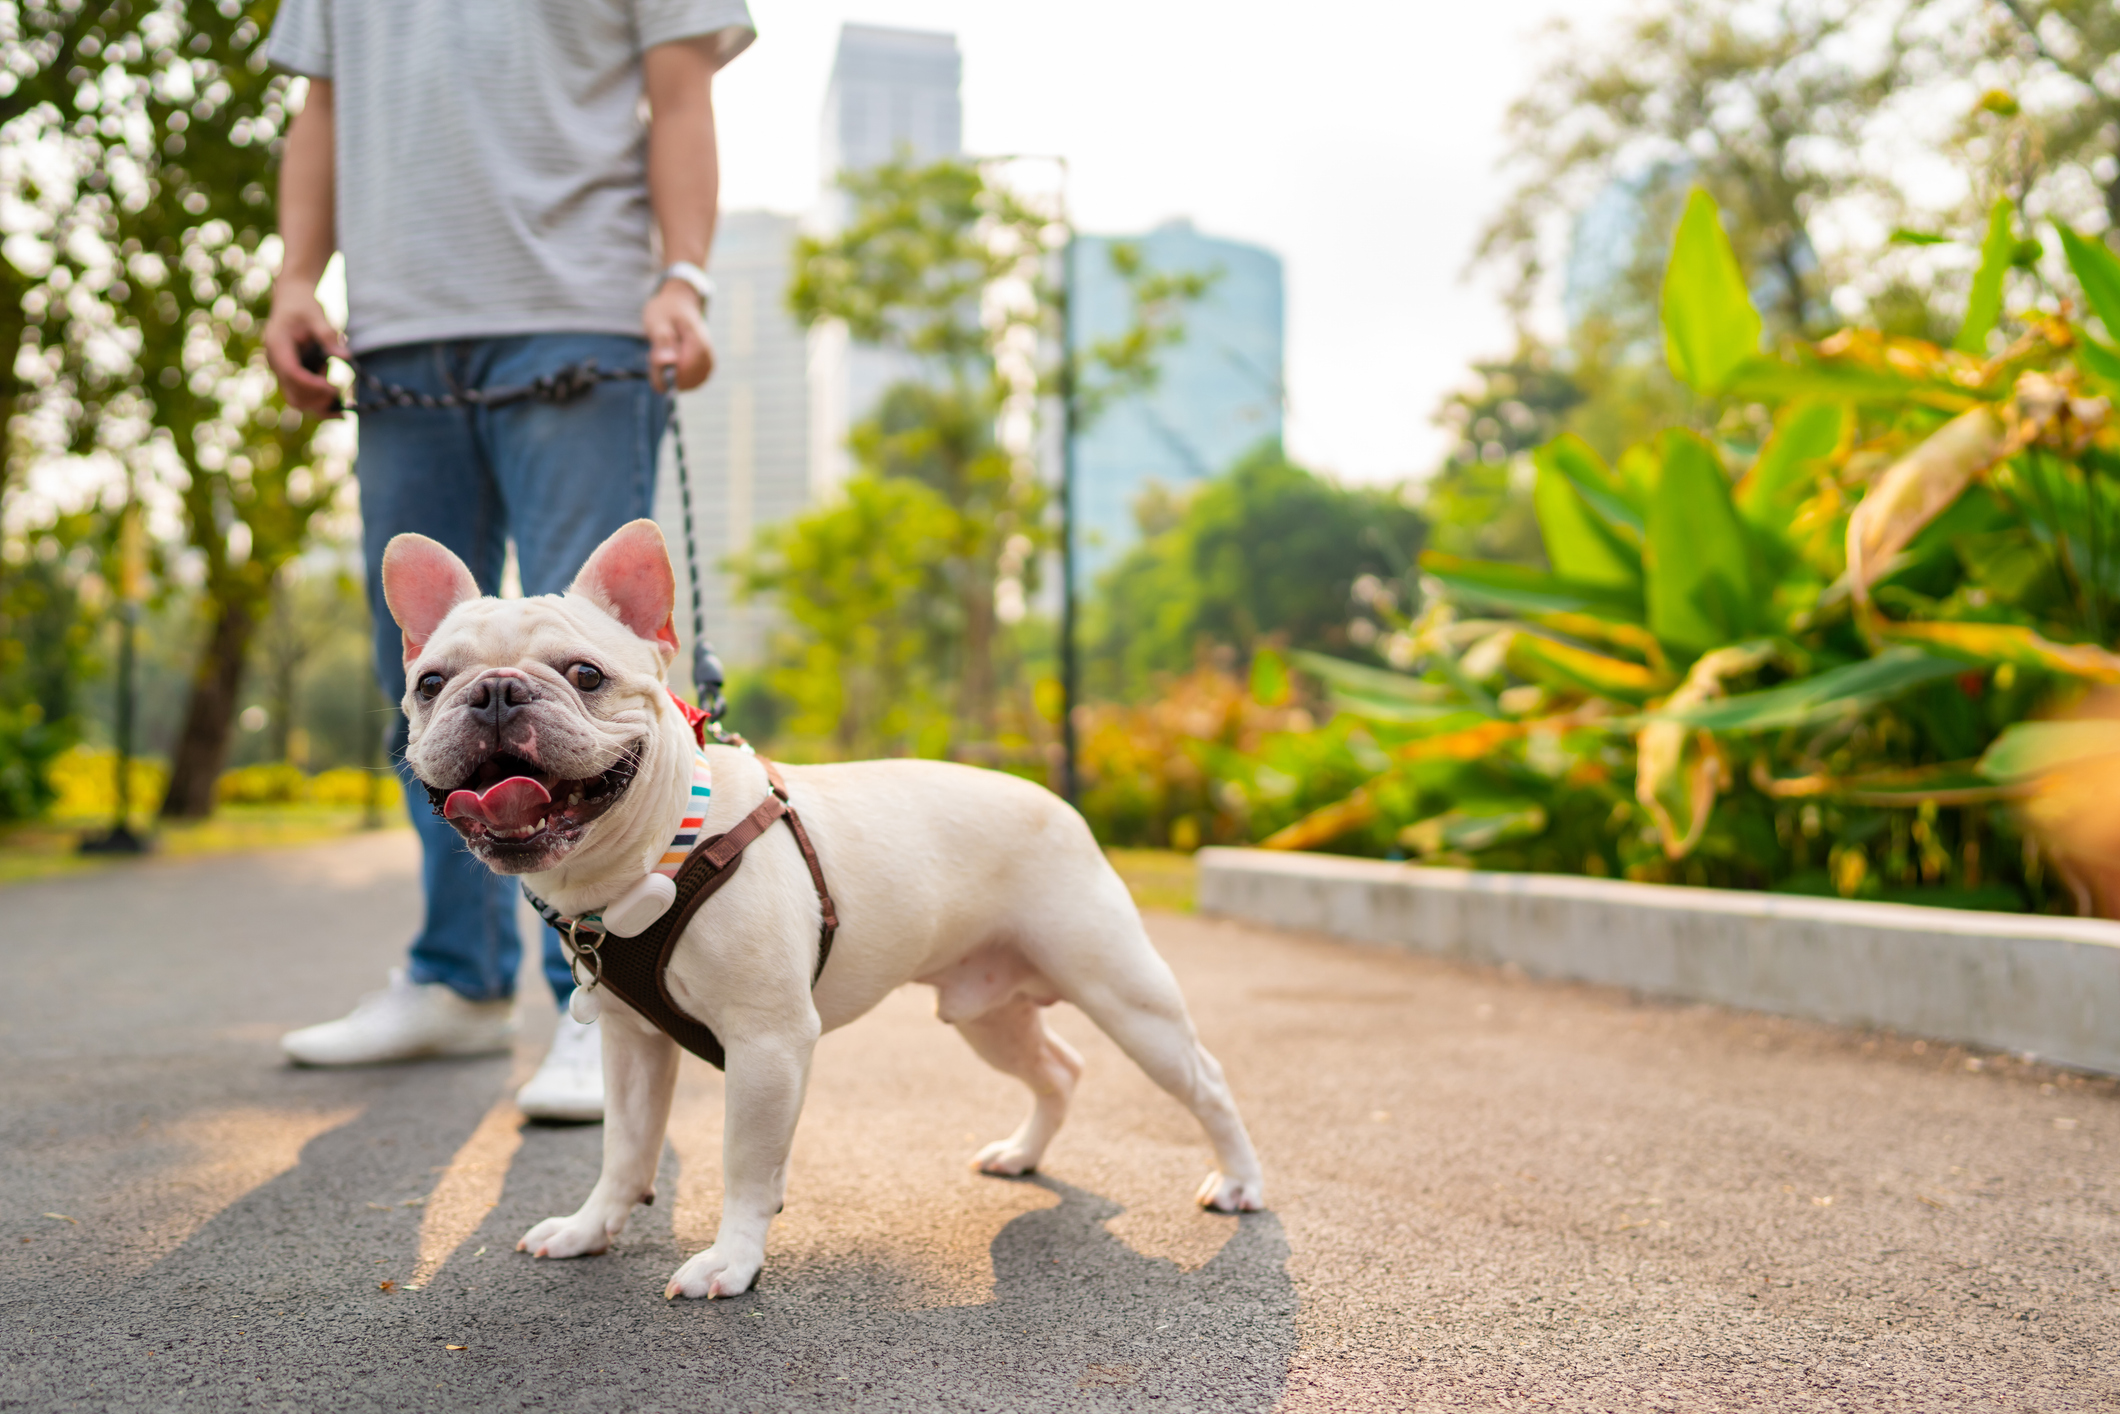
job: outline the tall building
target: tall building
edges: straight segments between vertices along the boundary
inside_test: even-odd
[[[863,170],[902,157],[922,164],[962,154],[961,57],[953,34],[848,24],[842,30],[824,107],[820,151],[821,204],[812,219],[825,231],[845,223],[849,203],[835,183],[841,172]],[[888,351],[851,345],[843,328],[827,324],[811,334],[810,460],[814,485],[821,491],[841,483],[852,468],[845,442],[852,424],[866,414],[887,387],[919,373],[913,361]]]
[[[1200,234],[1189,221],[1177,220],[1139,237],[1080,237],[1073,255],[1078,348],[1123,333],[1133,317],[1127,283],[1111,266],[1112,247],[1123,242],[1139,249],[1146,269],[1172,274],[1195,273],[1213,278],[1206,295],[1183,310],[1184,339],[1159,353],[1159,381],[1149,394],[1113,402],[1076,440],[1076,566],[1087,577],[1111,563],[1138,538],[1132,505],[1152,481],[1174,489],[1221,473],[1248,451],[1283,434],[1284,295],[1281,261],[1265,248]]]
[[[772,620],[770,605],[737,602],[734,578],[721,568],[728,558],[749,548],[755,530],[795,516],[811,499],[806,333],[785,308],[797,219],[764,211],[731,211],[721,215],[709,263],[717,291],[707,318],[718,364],[704,387],[679,396],[677,409],[689,471],[707,636],[730,667],[752,664],[762,658]],[[686,647],[675,672],[682,680],[690,669],[690,589],[683,559],[683,517],[673,447],[668,448],[658,485],[657,511],[679,569],[678,626]]]

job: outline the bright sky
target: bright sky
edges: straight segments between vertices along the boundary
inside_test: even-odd
[[[1506,192],[1495,172],[1503,110],[1530,83],[1540,51],[1531,42],[1550,18],[1564,12],[1591,34],[1623,10],[1624,0],[1496,0],[1448,7],[1434,0],[1327,0],[1304,7],[1250,0],[871,0],[750,0],[761,39],[717,80],[725,207],[803,211],[816,195],[819,116],[840,25],[847,21],[955,31],[964,57],[965,142],[970,152],[1064,153],[1071,161],[1073,210],[1084,230],[1127,233],[1187,215],[1205,232],[1261,243],[1283,257],[1287,282],[1288,444],[1299,459],[1351,481],[1387,481],[1431,470],[1444,443],[1430,416],[1473,357],[1507,352],[1508,327],[1491,286],[1460,279],[1480,225]]]

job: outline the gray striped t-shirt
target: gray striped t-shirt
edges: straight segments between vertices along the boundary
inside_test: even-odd
[[[640,314],[658,269],[647,181],[641,54],[658,43],[714,35],[725,63],[755,37],[745,0],[283,0],[268,44],[268,58],[284,70],[334,81],[336,127],[336,237],[345,262],[351,343],[357,351],[419,341],[545,332],[641,333]]]

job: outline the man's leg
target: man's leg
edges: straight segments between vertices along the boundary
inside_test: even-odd
[[[507,511],[525,595],[563,592],[598,545],[623,524],[652,514],[657,453],[669,403],[641,380],[604,383],[565,404],[523,402],[479,414],[479,435]],[[525,1114],[538,1119],[579,1120],[602,1118],[604,1103],[600,1026],[578,1024],[562,1015],[550,1053],[516,1098]],[[521,386],[572,364],[593,360],[603,369],[644,368],[647,348],[641,339],[598,335],[540,335],[486,341],[478,346],[476,375],[486,387]],[[544,932],[544,972],[556,998],[564,1003],[574,988],[558,935],[548,927]]]
[[[669,413],[669,400],[640,379],[600,384],[588,394],[566,404],[523,402],[480,413],[481,438],[505,503],[525,595],[563,592],[602,540],[629,521],[653,515],[658,450]],[[564,367],[592,360],[604,369],[645,368],[647,347],[643,339],[615,335],[553,334],[490,340],[481,345],[478,375],[486,386],[521,386]],[[564,1003],[573,986],[558,934],[545,928],[544,971],[556,997]]]
[[[363,415],[357,464],[369,604],[373,621],[376,673],[390,709],[389,749],[421,847],[425,913],[404,973],[347,1018],[290,1034],[282,1044],[298,1060],[319,1065],[408,1058],[418,1055],[506,1048],[508,1007],[521,954],[514,881],[492,873],[466,850],[456,830],[433,813],[424,789],[403,763],[406,723],[398,707],[405,687],[401,637],[384,600],[380,576],[381,555],[393,535],[421,533],[446,545],[463,559],[484,591],[496,591],[505,552],[505,514],[497,486],[482,457],[468,411],[394,408]],[[445,346],[426,344],[376,352],[363,358],[364,367],[384,380],[423,391],[446,392]]]

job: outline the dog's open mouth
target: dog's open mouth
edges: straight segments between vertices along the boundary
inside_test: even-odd
[[[547,859],[577,842],[585,825],[609,809],[632,783],[640,764],[640,743],[622,753],[617,763],[597,776],[578,779],[559,777],[523,757],[502,751],[484,760],[470,776],[453,787],[426,786],[433,806],[462,834],[474,852],[496,865]]]

